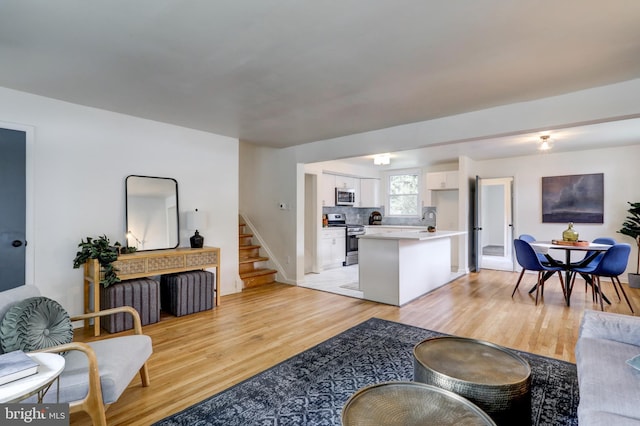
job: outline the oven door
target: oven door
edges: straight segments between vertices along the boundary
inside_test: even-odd
[[[364,234],[364,232],[357,232],[351,233],[347,231],[346,240],[346,253],[344,265],[345,266],[353,265],[358,263],[358,235]]]
[[[356,252],[358,251],[358,239],[356,235],[347,235],[346,240],[346,254],[348,257],[349,253]]]

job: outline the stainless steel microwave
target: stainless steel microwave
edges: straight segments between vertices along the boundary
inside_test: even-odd
[[[355,189],[347,188],[336,188],[335,194],[336,192],[335,203],[336,205],[347,206],[353,206],[355,203]]]

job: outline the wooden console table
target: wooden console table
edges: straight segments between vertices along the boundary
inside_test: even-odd
[[[113,263],[117,271],[117,276],[122,280],[132,279],[211,268],[216,267],[215,282],[215,293],[214,306],[220,305],[220,249],[213,247],[205,247],[201,248],[183,248],[149,251],[144,251],[127,254],[119,255],[118,260]],[[90,259],[84,266],[84,305],[85,313],[100,311],[100,268],[97,259]],[[95,337],[100,335],[100,318],[96,317],[93,324]],[[85,327],[90,327],[89,320],[85,320]]]

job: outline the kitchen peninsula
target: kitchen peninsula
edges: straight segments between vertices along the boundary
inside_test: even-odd
[[[370,234],[359,237],[359,280],[364,299],[399,306],[403,305],[447,283],[452,280],[451,261],[451,238],[467,234],[463,231],[441,231],[431,232],[415,230],[409,231]]]

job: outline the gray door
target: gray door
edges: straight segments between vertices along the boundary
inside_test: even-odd
[[[481,258],[480,260],[481,246],[481,196],[480,185],[481,179],[476,174],[475,181],[475,186],[472,191],[473,207],[472,217],[473,223],[473,231],[471,235],[471,242],[469,246],[471,249],[471,255],[473,270],[475,272],[480,272],[480,266]]]
[[[26,241],[25,237],[26,215],[26,132],[0,128],[0,291],[11,289],[25,284],[25,267]]]

